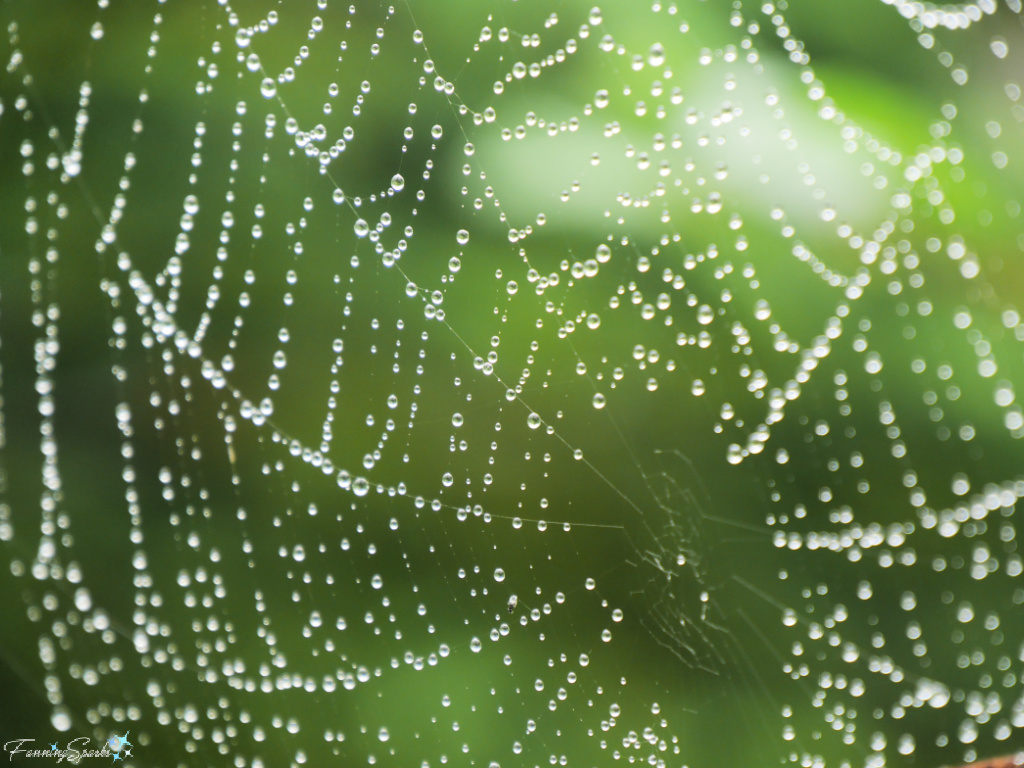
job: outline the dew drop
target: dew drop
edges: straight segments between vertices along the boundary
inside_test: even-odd
[[[51,722],[54,728],[59,731],[64,732],[68,731],[72,726],[72,719],[69,712],[65,706],[56,706],[51,713]]]
[[[650,47],[648,55],[648,61],[651,66],[656,67],[661,67],[665,62],[665,52],[663,47],[660,43],[656,43]]]

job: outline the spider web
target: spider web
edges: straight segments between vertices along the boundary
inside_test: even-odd
[[[15,738],[131,737],[130,764],[582,765],[941,765],[1014,751],[1024,724],[1021,560],[1014,538],[1024,416],[1015,397],[1024,331],[1016,305],[1020,252],[1019,4],[856,3],[827,15],[795,3],[561,4],[107,3],[50,7],[5,1],[0,150],[4,212],[0,241],[0,538],[5,546],[3,659],[23,696],[6,703]],[[889,61],[860,61],[865,23],[899,52]],[[895,61],[907,72],[899,89],[886,78]]]

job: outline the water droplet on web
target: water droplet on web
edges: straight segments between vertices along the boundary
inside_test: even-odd
[[[464,229],[460,229],[456,234],[456,240],[459,245],[465,245],[469,240],[469,235],[468,231]]]
[[[504,581],[505,577],[505,571],[501,568],[496,568],[493,575],[495,581],[500,582]]]
[[[897,749],[901,755],[909,755],[913,754],[916,748],[916,742],[913,736],[909,734],[902,734],[899,739]]]
[[[734,443],[729,445],[726,456],[728,463],[734,465],[740,464],[743,460],[746,454],[745,449],[739,445]]]
[[[70,713],[66,707],[62,706],[55,706],[51,712],[51,725],[58,731],[65,732],[71,729],[73,722]]]
[[[482,644],[479,638],[473,637],[470,642],[470,650],[474,653],[479,653],[482,647]]]
[[[370,485],[367,479],[363,477],[357,477],[352,482],[352,491],[357,496],[366,496],[369,491]]]
[[[366,220],[359,218],[354,222],[353,228],[356,236],[362,238],[367,236],[369,232],[369,226]]]
[[[916,682],[915,698],[927,704],[931,707],[937,709],[944,707],[950,701],[951,693],[948,687],[942,683],[931,679],[922,677]]]
[[[594,408],[599,410],[604,408],[606,404],[606,398],[602,393],[598,392],[599,393],[595,393],[592,399],[592,405]]]
[[[92,607],[92,599],[89,590],[85,588],[80,588],[75,591],[74,598],[74,602],[76,609],[83,613],[90,611]]]
[[[391,180],[391,187],[395,192],[399,192],[403,190],[405,185],[405,181],[404,177],[400,174],[395,174]]]
[[[277,93],[277,85],[275,80],[271,77],[267,77],[262,80],[260,91],[264,98],[270,99],[275,97]]]
[[[532,411],[527,418],[527,425],[532,429],[536,429],[541,426],[542,422],[540,415]]]

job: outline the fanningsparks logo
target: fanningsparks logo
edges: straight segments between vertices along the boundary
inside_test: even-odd
[[[113,734],[98,748],[91,748],[92,740],[87,737],[80,737],[67,742],[63,748],[56,742],[49,743],[47,748],[36,747],[36,740],[29,738],[10,740],[4,744],[4,750],[8,752],[10,762],[16,759],[43,759],[61,763],[66,761],[72,764],[78,764],[85,758],[111,758],[113,762],[122,761],[132,756],[131,749],[134,745],[128,739],[130,731],[126,731],[123,735]]]

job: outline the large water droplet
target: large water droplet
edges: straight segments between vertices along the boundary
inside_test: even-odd
[[[54,728],[59,731],[64,732],[68,731],[72,726],[72,719],[69,712],[65,706],[55,706],[51,713],[51,722]]]

